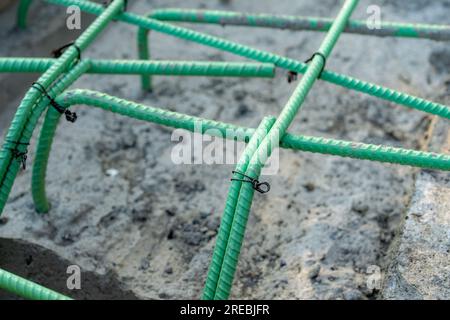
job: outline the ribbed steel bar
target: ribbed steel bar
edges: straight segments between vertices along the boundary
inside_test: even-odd
[[[38,300],[73,300],[68,297],[46,288],[40,285],[9,272],[2,269],[0,269],[0,288],[8,292],[13,293],[19,296],[27,299]]]
[[[162,21],[199,23],[242,26],[255,27],[262,27],[295,30],[328,31],[332,24],[333,20],[328,18],[259,14],[252,14],[227,11],[175,9],[158,9],[151,12],[145,16]],[[420,38],[444,41],[450,40],[450,25],[413,24],[407,23],[381,22],[380,28],[368,28],[367,21],[359,20],[350,20],[345,28],[344,32],[369,35],[382,36],[390,36]],[[140,27],[137,34],[137,38],[139,59],[144,60],[150,60],[149,34],[150,30]],[[151,76],[145,75],[141,77],[141,82],[143,90],[151,90]]]
[[[9,143],[23,143],[20,140],[25,126],[34,106],[42,96],[42,92],[33,86],[29,89],[17,110],[6,136],[7,143],[4,143],[0,153],[0,213],[3,211],[4,205],[13,183],[16,173],[9,171],[15,168],[18,169],[17,161],[14,161],[14,156],[13,152],[24,152],[25,146],[21,144],[17,145],[17,148],[11,148]],[[71,66],[78,57],[79,52],[83,51],[107,25],[123,8],[124,4],[124,0],[114,0],[101,14],[80,36],[76,41],[74,45],[69,47],[61,56],[37,81],[44,89],[48,89],[57,78]],[[13,177],[12,181],[10,177]]]
[[[140,16],[129,12],[125,12],[118,16],[119,20],[144,28],[153,30],[187,40],[195,42],[265,63],[272,63],[281,68],[300,73],[305,73],[308,65],[302,62],[265,51],[251,48],[234,42],[184,28],[172,25],[168,23]],[[450,107],[384,87],[344,75],[330,71],[324,70],[321,74],[321,79],[343,87],[361,92],[415,109],[432,114],[438,115],[446,118],[450,118]],[[80,9],[89,13],[98,15],[104,11],[102,6],[89,1],[73,0],[45,0],[48,2],[65,6],[72,5],[78,5]]]
[[[255,14],[227,11],[205,10],[171,8],[154,10],[150,17],[161,21],[198,23],[227,25],[269,28],[295,30],[304,30],[324,32],[329,30],[334,19],[319,17],[284,15],[261,14]],[[450,40],[450,26],[446,25],[417,23],[408,23],[383,21],[375,28],[369,28],[366,20],[350,20],[343,32],[347,33],[376,36],[381,37],[403,37],[410,38],[427,39],[439,41],[446,41]],[[29,7],[32,0],[21,0],[18,12],[18,26],[22,28],[26,28],[26,20]]]
[[[75,105],[84,105],[96,107],[133,118],[171,127],[185,129],[195,133],[201,128],[201,133],[216,134],[220,133],[218,137],[248,142],[248,139],[254,135],[255,129],[242,127],[226,123],[205,119],[147,106],[90,90],[71,90],[64,93],[57,98],[57,102],[66,108]],[[450,156],[446,155],[385,146],[359,143],[355,142],[298,135],[287,133],[281,139],[280,146],[284,148],[345,157],[414,166],[432,169],[450,170]],[[56,129],[60,116],[53,108],[49,108],[42,127],[38,142],[33,169],[32,180],[32,193],[38,212],[47,212],[50,207],[45,190],[45,179],[50,151]]]
[[[161,109],[146,106],[89,90],[74,90],[63,93],[56,101],[62,106],[67,107],[77,104],[83,104],[100,108],[133,118],[156,123],[172,127],[185,129],[194,132],[197,124],[201,123],[201,134],[213,128],[218,130],[225,136],[228,129],[237,129],[232,131],[237,134],[236,138],[249,136],[248,129],[240,128],[220,123],[210,120],[203,119]],[[47,113],[40,134],[36,151],[36,157],[34,162],[32,178],[32,192],[37,211],[43,213],[47,212],[50,208],[45,189],[45,179],[47,168],[49,154],[58,122],[61,115],[50,107]]]
[[[108,74],[123,74],[127,75],[142,74],[184,76],[212,76],[235,77],[273,77],[275,73],[275,65],[267,63],[227,62],[191,61],[165,61],[161,60],[157,61],[123,60],[107,60],[83,59],[90,61],[91,67],[87,73]],[[0,58],[0,72],[30,72],[34,73],[39,72],[44,72],[56,62],[56,59],[46,58]]]
[[[20,0],[20,1],[17,13],[17,24],[19,28],[24,29],[26,28],[27,24],[26,22],[29,9],[30,6],[32,2],[32,0]]]
[[[237,180],[233,180],[230,185],[225,208],[221,220],[219,231],[216,240],[216,244],[213,252],[213,256],[211,261],[203,294],[203,299],[213,299],[215,294],[229,238],[239,194],[241,189],[242,183],[239,179],[243,177],[236,173],[232,176]],[[270,130],[275,121],[275,117],[267,117],[263,119],[250,140],[236,166],[235,172],[239,172],[246,172],[250,160],[254,153],[265,136]]]
[[[358,0],[346,0],[343,5],[321,45],[312,60],[305,74],[302,78],[285,106],[269,132],[264,138],[253,155],[245,172],[246,176],[258,180],[262,168],[274,149],[279,145],[280,137],[284,136],[287,129],[292,122],[316,80],[320,75],[326,61],[345,27],[352,13],[358,4]],[[253,186],[248,183],[244,183],[239,194],[230,233],[223,260],[223,263],[217,283],[217,287],[214,295],[214,299],[226,300],[229,296],[238,262],[254,192]],[[206,299],[212,299],[208,295]],[[230,197],[227,200],[231,201]]]
[[[11,148],[16,147],[19,152],[27,152],[27,145],[30,141],[34,130],[43,111],[48,107],[49,103],[48,98],[44,98],[39,101],[36,107],[32,109],[30,116],[28,117],[24,128],[19,137],[20,144],[17,146],[9,140],[6,140],[3,145],[4,148]],[[70,71],[58,81],[48,93],[51,97],[55,97],[72,84],[84,73],[89,69],[89,61],[81,61]],[[20,167],[20,162],[13,158],[10,163],[9,163],[2,182],[0,192],[0,213],[2,212],[7,200]],[[51,109],[55,109],[52,106]]]

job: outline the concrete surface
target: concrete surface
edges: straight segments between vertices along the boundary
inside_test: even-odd
[[[81,106],[76,108],[80,118],[75,125],[61,122],[50,160],[47,188],[53,207],[48,215],[42,216],[35,214],[30,193],[30,170],[21,173],[16,182],[0,226],[0,236],[11,241],[19,240],[51,250],[59,259],[80,265],[84,271],[103,277],[113,275],[123,291],[145,299],[200,298],[225,200],[232,165],[173,165],[170,156],[174,143],[170,141],[172,130]],[[388,252],[415,194],[416,170],[412,168],[282,150],[280,154],[280,170],[277,175],[265,177],[273,187],[269,194],[255,197],[231,298],[249,299],[380,299],[380,287],[368,286],[368,269],[377,266],[383,276],[392,260]],[[275,79],[192,78],[156,77],[154,93],[141,93],[138,77],[85,75],[72,88],[89,88],[147,104],[203,117],[256,127],[264,115],[277,115],[294,89],[294,84],[287,84],[284,71],[279,70]],[[428,145],[427,134],[434,117],[319,81],[315,86],[289,131],[297,133],[420,149]],[[436,67],[436,55],[444,56],[448,44],[422,40],[386,38],[382,39],[343,34],[327,64],[330,69],[437,101],[443,102],[448,94],[448,73]],[[200,8],[301,15],[335,16],[342,2],[333,0],[321,1],[320,7],[316,1],[261,0],[235,1],[228,5],[218,1],[133,1],[129,10],[142,13],[154,8],[171,7]],[[280,31],[234,27],[190,25],[195,29],[303,60],[316,50],[323,38],[321,33]],[[449,1],[403,1],[362,1],[353,17],[365,19],[367,5],[379,4],[385,20],[448,24]],[[32,41],[33,35],[49,33],[46,17],[58,26],[54,34],[68,33],[60,27],[65,18],[64,9],[35,4],[30,22],[30,30],[18,31],[12,26],[0,35],[1,55],[25,55],[40,44]],[[157,59],[243,61],[238,57],[164,35],[152,33],[152,56]],[[113,23],[82,56],[100,58],[136,58],[135,27]],[[1,99],[2,105],[15,107],[28,86],[27,81],[16,94]],[[34,140],[29,154],[33,158]],[[5,258],[0,251],[0,266]]]

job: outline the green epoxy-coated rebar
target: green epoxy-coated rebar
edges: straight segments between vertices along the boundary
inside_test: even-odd
[[[246,175],[254,179],[258,180],[261,170],[274,148],[278,146],[280,139],[285,133],[297,113],[320,73],[325,63],[343,30],[351,14],[358,3],[358,0],[346,0],[343,6],[328,32],[319,49],[318,54],[314,56],[304,76],[300,81],[289,100],[269,132],[259,146],[253,155],[245,172]],[[217,288],[214,295],[214,299],[227,299],[229,296],[235,273],[242,244],[244,237],[246,226],[254,192],[252,185],[244,182],[239,195],[228,241],[223,259],[223,263],[217,283]]]
[[[223,261],[231,229],[238,197],[242,186],[242,182],[238,180],[233,180],[230,186],[225,208],[221,220],[219,231],[216,239],[216,243],[209,269],[203,295],[203,299],[209,300],[214,298],[220,273],[222,268]],[[266,117],[259,125],[245,149],[238,163],[237,163],[235,171],[240,172],[246,172],[250,159],[267,133],[268,133],[275,121],[275,117]],[[238,179],[243,179],[237,172],[232,177]]]
[[[272,63],[281,68],[301,73],[305,73],[307,69],[307,64],[299,61],[261,50],[255,49],[227,40],[173,25],[153,19],[146,18],[129,12],[124,12],[118,18],[119,20],[145,28],[150,29],[177,37],[183,39],[195,42],[265,63]],[[381,86],[344,75],[330,71],[324,70],[321,75],[321,79],[343,87],[361,92],[415,109],[432,114],[438,115],[445,118],[450,118],[450,109],[448,106],[433,102]],[[89,1],[71,0],[45,0],[48,2],[65,6],[72,5],[78,5],[80,9],[89,13],[98,15],[104,11],[102,6]]]
[[[91,66],[87,73],[108,74],[126,74],[130,75],[139,74],[165,75],[182,76],[213,76],[236,77],[273,77],[275,73],[275,65],[267,63],[220,62],[176,61],[151,61],[129,60],[105,60],[83,59],[89,61]],[[0,58],[0,72],[44,72],[56,62],[56,59],[42,58]]]
[[[26,28],[26,22],[29,9],[30,6],[32,2],[32,0],[21,0],[19,4],[19,5],[17,13],[17,24],[19,28],[24,29]]]
[[[253,14],[228,11],[177,9],[170,8],[154,10],[149,17],[163,21],[200,23],[226,25],[246,26],[253,27],[263,27],[280,29],[299,30],[322,31],[328,31],[333,23],[333,19],[327,18],[283,15]],[[369,28],[367,20],[350,20],[343,31],[347,33],[386,37],[390,36],[395,37],[406,37],[428,39],[442,41],[446,41],[450,40],[450,25],[420,24],[389,22],[381,21],[378,28]]]
[[[6,136],[6,142],[0,152],[0,215],[3,210],[6,201],[10,191],[16,174],[18,169],[18,162],[14,161],[12,152],[8,142],[24,142],[20,140],[25,125],[34,105],[42,96],[42,92],[34,87],[31,87],[26,94],[17,110]],[[102,13],[80,36],[75,42],[76,50],[74,46],[69,47],[61,56],[38,80],[42,87],[47,89],[59,76],[69,68],[77,58],[79,53],[84,50],[118,13],[123,9],[124,0],[114,0]],[[22,145],[18,145],[16,150],[23,153],[26,146]]]
[[[137,44],[138,56],[140,60],[146,61],[150,60],[150,54],[149,39],[149,34],[150,30],[145,28],[139,27],[137,34]],[[149,75],[142,75],[141,78],[141,86],[142,90],[147,91],[152,91],[152,77]],[[151,13],[146,16],[151,17]]]
[[[242,127],[212,120],[205,119],[147,106],[90,90],[73,90],[64,93],[56,99],[64,108],[81,104],[96,107],[133,118],[171,127],[185,129],[195,133],[200,128],[202,134],[207,133],[213,135],[220,133],[219,137],[245,141],[254,134],[255,129]],[[407,165],[432,169],[450,170],[450,156],[446,155],[405,149],[315,137],[294,135],[287,133],[282,137],[280,147],[317,153],[334,155],[359,159]],[[46,212],[50,209],[45,190],[45,179],[50,151],[60,114],[49,108],[42,127],[38,142],[32,176],[32,189],[33,197],[38,212]],[[201,125],[196,127],[196,123]]]
[[[195,123],[201,123],[202,134],[211,129],[217,129],[225,136],[227,130],[234,128],[239,137],[249,136],[245,129],[242,131],[236,127],[225,124],[221,124],[217,122],[189,116],[169,111],[146,106],[107,95],[97,92],[86,90],[75,90],[66,92],[57,98],[57,102],[64,107],[68,107],[75,104],[83,104],[100,108],[127,116],[133,118],[156,123],[172,127],[185,129],[194,132],[196,127]],[[43,213],[49,211],[50,205],[46,197],[45,186],[45,179],[49,154],[60,115],[50,108],[47,113],[42,128],[37,147],[32,177],[32,192],[37,211]]]
[[[200,23],[226,25],[246,26],[253,27],[262,27],[293,30],[328,31],[334,21],[331,18],[299,16],[243,13],[228,11],[204,10],[170,8],[166,9],[158,9],[153,11],[148,17],[163,21]],[[356,34],[377,36],[382,37],[404,37],[411,38],[428,39],[440,41],[446,41],[450,40],[450,25],[407,23],[381,21],[379,27],[375,28],[369,28],[366,20],[350,20],[343,32]],[[32,0],[21,0],[18,12],[18,26],[25,29],[28,9]]]
[[[89,61],[81,61],[76,66],[57,82],[56,82],[54,86],[49,92],[49,96],[56,96],[72,84],[84,73],[89,69]],[[48,106],[49,102],[47,98],[43,98],[32,111],[26,122],[24,129],[20,135],[19,140],[23,143],[29,143],[35,128],[42,113]],[[7,200],[15,179],[20,168],[20,161],[11,161],[2,184],[0,192],[0,213],[1,213]],[[26,149],[26,145],[19,145],[18,148],[25,148],[25,149],[18,149],[22,152],[26,150]],[[9,145],[8,141],[5,141],[4,147]]]
[[[450,170],[450,157],[446,155],[320,138],[297,136],[285,133],[321,70],[325,60],[319,55],[315,55],[309,67],[303,63],[186,29],[159,22],[129,13],[123,13],[118,18],[146,29],[152,29],[234,53],[260,61],[272,63],[280,67],[305,74],[277,120],[271,117],[265,118],[256,130],[189,116],[141,105],[95,92],[84,90],[71,91],[58,97],[57,101],[65,107],[75,104],[87,104],[139,119],[193,131],[197,129],[196,122],[201,121],[203,134],[209,129],[219,129],[213,134],[223,134],[228,130],[240,130],[244,137],[252,137],[237,169],[254,178],[258,178],[265,161],[278,144],[284,147],[307,151],[416,166]],[[204,298],[226,299],[230,291],[250,209],[254,191],[249,183],[233,183],[231,187],[221,227],[223,236],[219,236],[215,251],[216,261],[212,264],[205,288]],[[0,154],[0,172],[2,176],[0,195],[0,213],[3,207],[19,167],[18,161],[10,161],[4,169],[5,153],[11,141],[29,142],[39,117],[48,105],[48,100],[30,90],[22,103],[10,129],[19,139],[6,142]],[[450,114],[448,107],[325,70],[322,79],[413,108],[448,118]],[[49,108],[40,137],[33,175],[33,196],[39,208],[45,211],[49,208],[45,193],[45,173],[49,153],[60,115],[55,109]],[[89,66],[93,61],[85,60],[73,67],[75,49],[71,46],[59,60],[52,61],[41,78],[48,89],[63,72],[67,72],[66,76],[54,84],[53,88],[48,90],[51,96],[58,94],[85,72],[89,72]],[[144,75],[151,74],[155,67],[151,62],[95,61],[101,73],[138,74]],[[334,22],[319,51],[323,56],[328,56],[339,35],[344,29],[357,0],[347,0],[338,17]],[[74,4],[92,13],[102,15],[96,20],[97,26],[91,30],[94,35],[102,28],[100,18],[107,16],[115,2],[105,11],[102,6],[77,0],[48,0],[48,2],[67,5]],[[13,277],[16,285],[21,286],[28,281],[13,275],[4,276],[0,271],[0,287],[5,286]],[[27,297],[39,299],[49,297],[50,291],[31,292],[24,287]],[[82,51],[88,44],[88,36],[86,31],[76,44]],[[160,71],[187,74],[191,70]],[[197,75],[204,75],[206,66],[201,66]],[[25,12],[31,1],[22,2]],[[415,31],[409,30],[403,36],[413,36]],[[18,152],[26,147],[18,145]],[[25,20],[23,12],[18,18]],[[226,73],[221,69],[217,73]]]
[[[27,299],[38,300],[73,300],[68,297],[46,288],[40,285],[4,270],[0,268],[0,289],[13,293],[19,296]]]
[[[282,15],[253,14],[225,11],[203,10],[175,9],[157,9],[146,15],[151,18],[163,21],[200,23],[213,24],[255,27],[262,27],[282,29],[297,30],[328,31],[332,24],[333,20],[328,18],[291,16]],[[382,36],[391,36],[421,38],[445,41],[450,40],[450,26],[446,25],[415,24],[388,22],[381,22],[380,28],[368,28],[367,21],[359,20],[350,20],[343,32],[369,35]],[[139,59],[144,60],[150,60],[149,35],[150,30],[140,27],[137,33],[137,38]],[[141,81],[143,90],[151,90],[151,76],[143,75]]]

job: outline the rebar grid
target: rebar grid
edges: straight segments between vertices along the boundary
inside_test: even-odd
[[[99,16],[79,38],[58,59],[30,58],[0,58],[0,72],[43,72],[38,81],[40,87],[32,86],[25,96],[15,115],[0,153],[0,215],[4,207],[21,163],[16,158],[17,154],[25,153],[33,132],[42,113],[47,110],[37,147],[32,176],[32,194],[38,212],[47,212],[50,208],[45,191],[45,179],[49,155],[58,122],[63,112],[71,106],[81,104],[99,108],[141,120],[196,132],[195,122],[202,122],[202,134],[211,129],[227,138],[225,132],[230,129],[237,133],[234,139],[243,140],[248,144],[234,171],[203,295],[203,299],[227,299],[230,292],[254,192],[251,184],[242,182],[242,174],[257,180],[264,164],[274,148],[278,146],[305,151],[434,169],[450,170],[450,156],[426,152],[314,137],[294,135],[286,132],[316,79],[320,79],[412,108],[450,119],[450,107],[327,70],[322,70],[333,47],[341,33],[346,32],[370,35],[424,38],[436,40],[450,40],[450,26],[383,22],[381,29],[369,30],[363,21],[348,20],[359,0],[346,0],[336,19],[239,13],[201,10],[169,9],[152,11],[148,18],[124,11],[124,0],[114,0],[107,8],[89,1],[75,0],[45,0],[50,3],[67,6],[76,5],[85,11]],[[151,89],[150,75],[199,76],[274,77],[274,66],[304,74],[289,100],[278,117],[264,117],[257,129],[241,127],[213,120],[209,120],[147,106],[88,90],[64,91],[81,76],[88,73],[141,75],[143,90]],[[230,41],[166,23],[161,20],[171,21],[238,25],[298,30],[328,31],[320,48],[312,57],[310,64],[239,44]],[[151,29],[256,60],[261,63],[199,62],[177,61],[149,61],[148,33]],[[138,50],[140,60],[108,60],[78,59],[80,54],[113,19],[119,20],[138,26]],[[67,297],[0,269],[0,287],[29,299],[67,299]],[[32,0],[21,0],[18,12],[18,26],[26,28],[26,17]]]

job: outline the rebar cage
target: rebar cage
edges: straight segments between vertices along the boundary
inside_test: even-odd
[[[358,0],[346,0],[335,19],[203,10],[169,9],[155,10],[144,16],[127,11],[126,0],[114,0],[103,6],[87,0],[45,0],[49,3],[66,6],[76,5],[83,11],[98,16],[76,41],[67,45],[53,58],[0,58],[0,72],[38,72],[42,74],[27,92],[16,112],[0,152],[0,214],[4,207],[21,166],[25,167],[27,152],[33,132],[42,114],[46,112],[36,149],[32,172],[32,196],[38,213],[47,213],[50,209],[45,190],[45,180],[49,155],[57,126],[62,114],[73,123],[77,117],[69,108],[75,105],[84,105],[99,108],[133,118],[172,127],[195,131],[195,123],[201,120],[203,133],[210,129],[223,135],[228,130],[242,133],[234,136],[248,143],[233,172],[226,202],[203,294],[203,299],[227,299],[229,296],[243,240],[254,191],[268,191],[261,188],[264,183],[259,182],[261,170],[274,148],[279,147],[338,156],[450,171],[450,159],[448,155],[377,145],[292,134],[286,132],[314,83],[318,79],[444,118],[450,118],[450,107],[325,69],[326,62],[340,35],[344,32],[367,35],[421,38],[442,41],[450,40],[450,26],[385,22],[377,29],[369,29],[364,20],[349,20]],[[84,74],[129,74],[141,76],[142,90],[151,90],[151,75],[184,76],[265,77],[273,77],[277,68],[287,70],[291,75],[304,74],[279,115],[264,117],[257,128],[248,128],[213,120],[205,119],[144,105],[90,90],[65,90]],[[327,32],[323,42],[307,63],[171,24],[165,21],[215,24]],[[150,61],[148,37],[150,29],[257,61],[256,63],[240,62],[159,61]],[[138,27],[137,37],[139,60],[95,60],[82,57],[82,53],[113,20],[118,20]],[[0,268],[0,288],[29,299],[66,299],[70,298],[6,271]],[[18,12],[18,27],[25,28],[31,0],[20,0]]]

